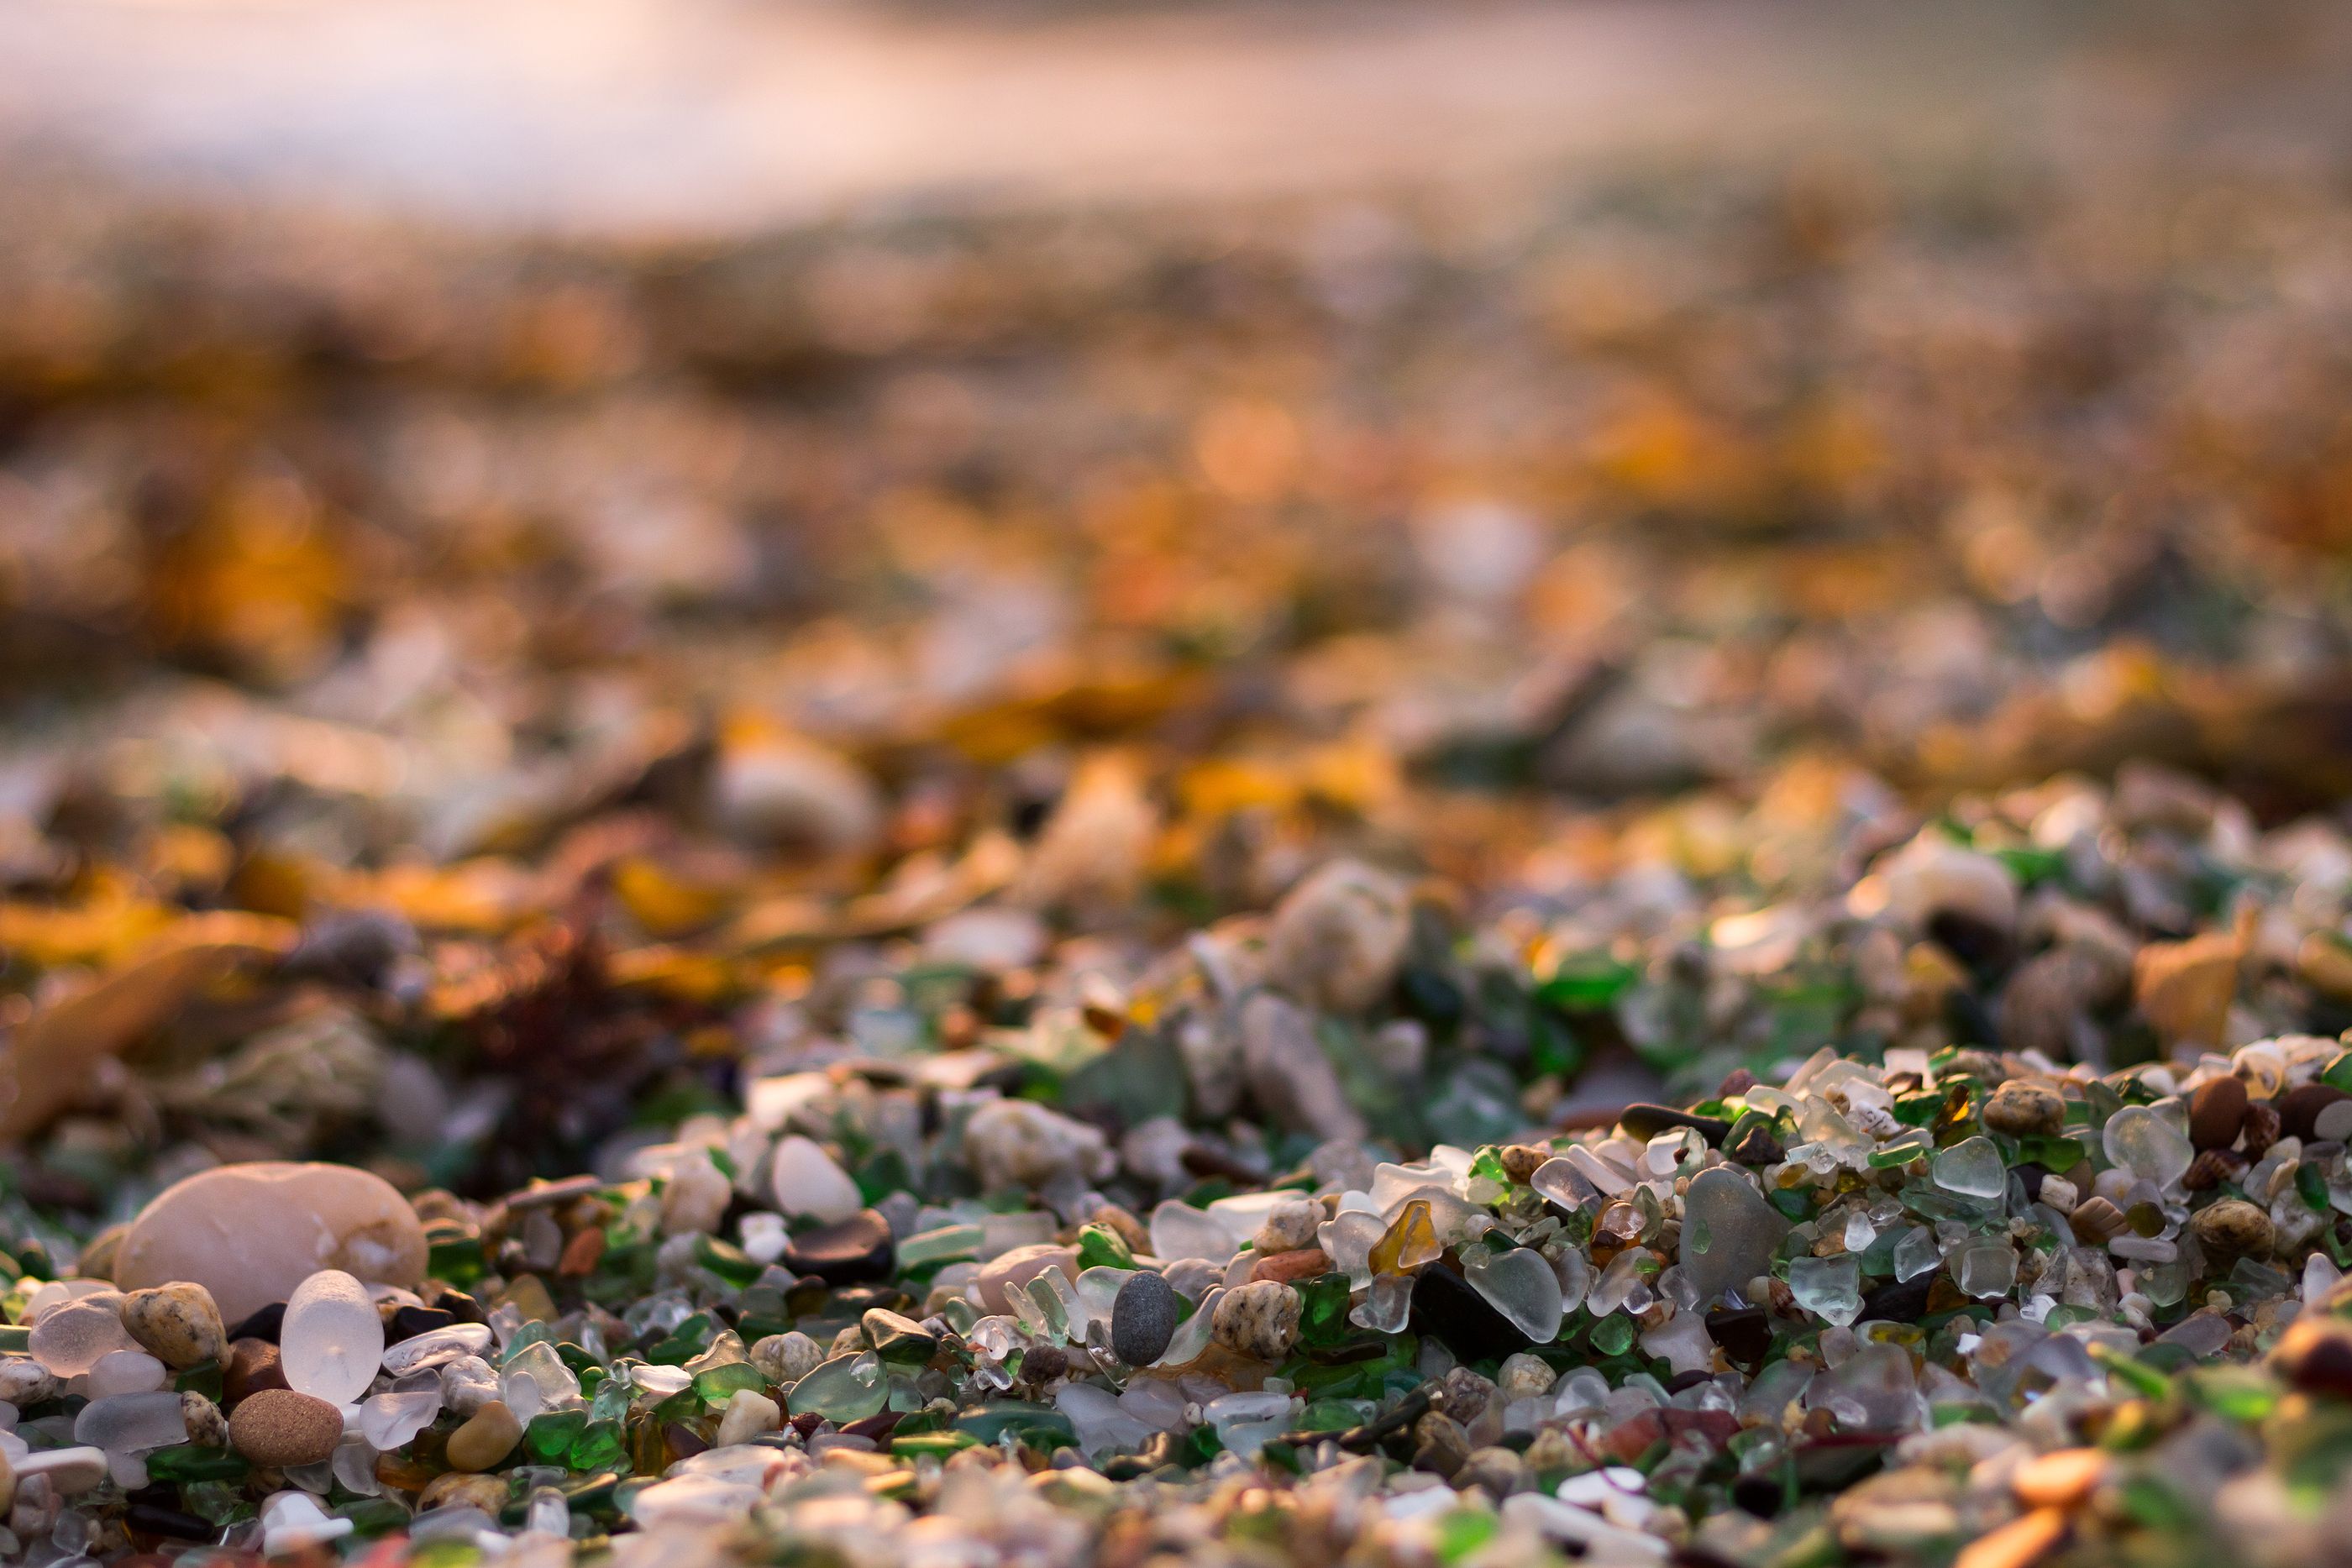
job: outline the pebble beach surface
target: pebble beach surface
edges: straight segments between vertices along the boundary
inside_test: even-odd
[[[269,216],[173,222],[80,192],[1,242],[0,440],[0,1562],[451,1568],[1549,1568],[1570,1562],[1730,1568],[2307,1568],[2352,1543],[2352,626],[2344,183],[2289,167],[2235,183],[2183,166],[2133,192],[2054,170],[1650,180],[1454,207],[1403,200],[1218,215],[879,222],[709,253],[519,247]]]
[[[2220,1529],[2249,1561],[2317,1562],[2352,1414],[2352,1056],[2336,1039],[2264,1029],[2263,1010],[2313,1009],[2311,887],[2272,869],[2314,839],[2222,835],[2227,802],[2198,830],[2116,820],[2116,800],[2079,784],[1880,849],[1853,884],[1801,908],[1818,967],[1886,1031],[1868,1054],[1822,1048],[1672,1100],[1593,1108],[1539,1082],[1480,1099],[1476,1075],[1423,1080],[1441,1135],[1411,1153],[1366,1128],[1351,1014],[1326,1010],[1275,1090],[1249,1079],[1257,1003],[1307,1016],[1277,976],[1285,923],[1311,923],[1372,997],[1491,994],[1507,969],[1490,943],[1431,962],[1379,928],[1416,895],[1363,866],[1305,881],[1268,922],[1199,935],[1130,989],[1032,1018],[1025,1046],[873,1053],[803,1037],[744,1082],[742,1103],[627,1148],[625,1174],[536,1182],[488,1202],[417,1194],[339,1164],[218,1165],[184,1178],[86,1247],[77,1268],[16,1284],[0,1355],[10,1531],[31,1562],[128,1551],[672,1563],[819,1552],[854,1562],[1107,1561],[1155,1553],[1328,1550],[1402,1562],[1685,1559],[1763,1565],[1852,1558],[1993,1568],[2067,1553],[2153,1559]],[[1562,948],[1512,992],[1518,1026],[1571,1032],[1769,999],[1790,967],[1727,965],[1722,949]],[[2074,956],[2105,978],[2074,998],[2080,1029],[2161,1030],[2167,1050],[2123,1069],[1948,1038],[1963,999]],[[2169,940],[2134,932],[2090,890],[2156,844],[2232,877],[2224,925]],[[1063,1108],[1020,1095],[1022,1065],[1060,1030],[1080,1037]],[[2210,950],[2228,973],[2175,1009],[2181,964]],[[1185,1115],[1220,1092],[1258,1118]],[[1406,1006],[1383,1030],[1428,1033],[1429,1009]]]

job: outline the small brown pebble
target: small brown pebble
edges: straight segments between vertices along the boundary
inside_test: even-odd
[[[2299,1085],[2287,1091],[2276,1103],[2284,1134],[2308,1142],[2315,1137],[2315,1124],[2319,1114],[2330,1105],[2351,1096],[2331,1085],[2315,1082]]]
[[[1218,1300],[1213,1318],[1213,1334],[1217,1343],[1244,1355],[1273,1363],[1284,1359],[1297,1340],[1302,1312],[1302,1300],[1289,1285],[1261,1281],[1235,1288]]]
[[[127,1293],[122,1302],[122,1317],[125,1329],[141,1346],[171,1367],[184,1370],[204,1362],[222,1360],[227,1346],[223,1320],[209,1291],[199,1283],[178,1281]]]
[[[1553,1150],[1539,1145],[1517,1144],[1505,1146],[1500,1152],[1500,1162],[1507,1176],[1515,1183],[1526,1186],[1536,1170],[1553,1157]]]
[[[1309,1247],[1298,1249],[1271,1253],[1260,1258],[1253,1267],[1252,1281],[1271,1281],[1286,1284],[1302,1279],[1312,1278],[1328,1271],[1330,1266],[1328,1258],[1319,1248]]]
[[[1046,1343],[1024,1353],[1021,1367],[1022,1377],[1031,1382],[1043,1385],[1063,1376],[1068,1370],[1069,1361],[1067,1351]]]
[[[2250,1103],[2243,1082],[2232,1075],[2210,1081],[2193,1092],[2189,1106],[2189,1132],[2192,1144],[2199,1151],[2228,1149],[2236,1142]]]
[[[237,1405],[227,1424],[231,1446],[253,1464],[281,1469],[320,1462],[331,1457],[342,1436],[342,1413],[331,1403],[280,1386],[251,1393]]]
[[[2075,1508],[2086,1500],[2105,1472],[2108,1461],[2103,1450],[2088,1448],[2077,1448],[2044,1454],[2021,1465],[2012,1478],[2012,1489],[2021,1502],[2031,1508]]]
[[[252,1394],[271,1390],[283,1390],[289,1386],[282,1372],[278,1346],[266,1341],[248,1337],[232,1342],[223,1373],[224,1404],[233,1409]]]
[[[16,1479],[14,1467],[5,1450],[0,1450],[0,1515],[5,1515],[13,1506],[16,1487]]]
[[[582,1278],[593,1272],[604,1253],[607,1242],[607,1232],[602,1226],[593,1226],[581,1230],[572,1236],[562,1250],[556,1269],[559,1277]]]
[[[418,1507],[420,1513],[446,1506],[474,1506],[496,1518],[509,1500],[509,1485],[504,1478],[452,1470],[433,1478],[419,1493]]]
[[[2029,1080],[2016,1079],[2001,1084],[1988,1100],[1982,1111],[1982,1121],[1988,1128],[2016,1137],[2056,1135],[2065,1126],[2065,1102],[2060,1094],[2044,1085]]]
[[[2079,1241],[2090,1246],[2101,1246],[2129,1228],[2124,1213],[2106,1198],[2094,1197],[2077,1205],[2068,1218]]]
[[[2210,1190],[2234,1177],[2247,1168],[2248,1161],[2235,1151],[2224,1148],[2210,1148],[2198,1155],[2184,1176],[2183,1184],[2190,1192]]]
[[[1471,1446],[1467,1432],[1461,1421],[1433,1409],[1419,1418],[1412,1430],[1420,1451],[1416,1456],[1415,1468],[1432,1469],[1440,1474],[1449,1476],[1467,1458]],[[1424,1457],[1433,1461],[1424,1465]]]
[[[2263,1257],[2271,1251],[2275,1237],[2275,1228],[2267,1211],[2244,1199],[2224,1198],[2194,1214],[2189,1222],[2190,1229],[2207,1249],[2232,1256]]]
[[[1724,1077],[1717,1088],[1717,1098],[1727,1098],[1743,1094],[1756,1086],[1758,1081],[1752,1071],[1744,1067],[1734,1069]]]
[[[522,1426],[502,1401],[493,1400],[486,1403],[450,1436],[446,1452],[449,1464],[457,1470],[477,1472],[488,1470],[509,1457],[521,1438]]]
[[[2242,1130],[2242,1148],[2249,1160],[2259,1160],[2277,1140],[2282,1131],[2282,1118],[2276,1107],[2270,1103],[2257,1102],[2249,1107]]]

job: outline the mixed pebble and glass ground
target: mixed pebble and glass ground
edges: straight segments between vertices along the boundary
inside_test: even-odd
[[[2340,188],[2293,180],[2123,201],[1997,180],[1857,191],[1847,173],[1764,188],[1636,187],[1471,214],[1370,206],[1208,221],[887,225],[712,256],[505,251],[254,215],[221,233],[77,205],[1,248],[0,378],[8,751],[0,765],[0,1559],[20,1562],[993,1568],[1215,1565],[2328,1563],[2352,1552],[2352,968],[2347,465]]]

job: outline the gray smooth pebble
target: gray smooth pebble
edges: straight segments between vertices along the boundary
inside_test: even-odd
[[[1178,1325],[1178,1305],[1174,1291],[1158,1273],[1138,1270],[1120,1287],[1112,1303],[1111,1348],[1119,1360],[1130,1366],[1144,1366],[1155,1362],[1166,1350]]]

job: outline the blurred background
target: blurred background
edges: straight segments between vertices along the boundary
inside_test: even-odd
[[[1449,878],[1474,912],[1534,906],[1661,858],[1698,877],[1736,872],[1752,904],[1832,867],[1851,823],[2139,758],[2226,785],[2267,825],[2336,806],[2352,782],[2352,14],[2336,5],[1751,4],[822,4],[810,0],[5,0],[0,51],[0,940],[8,1025],[194,910],[286,920],[388,906],[427,934],[434,1009],[466,1015],[566,970],[516,936],[591,886],[620,894],[603,930],[664,999],[667,1063],[692,1059],[696,1008],[823,981],[846,942],[922,929],[993,894],[1144,956],[1193,925],[1265,907],[1307,866],[1341,849]],[[1017,968],[1038,938],[981,925],[958,939]]]

